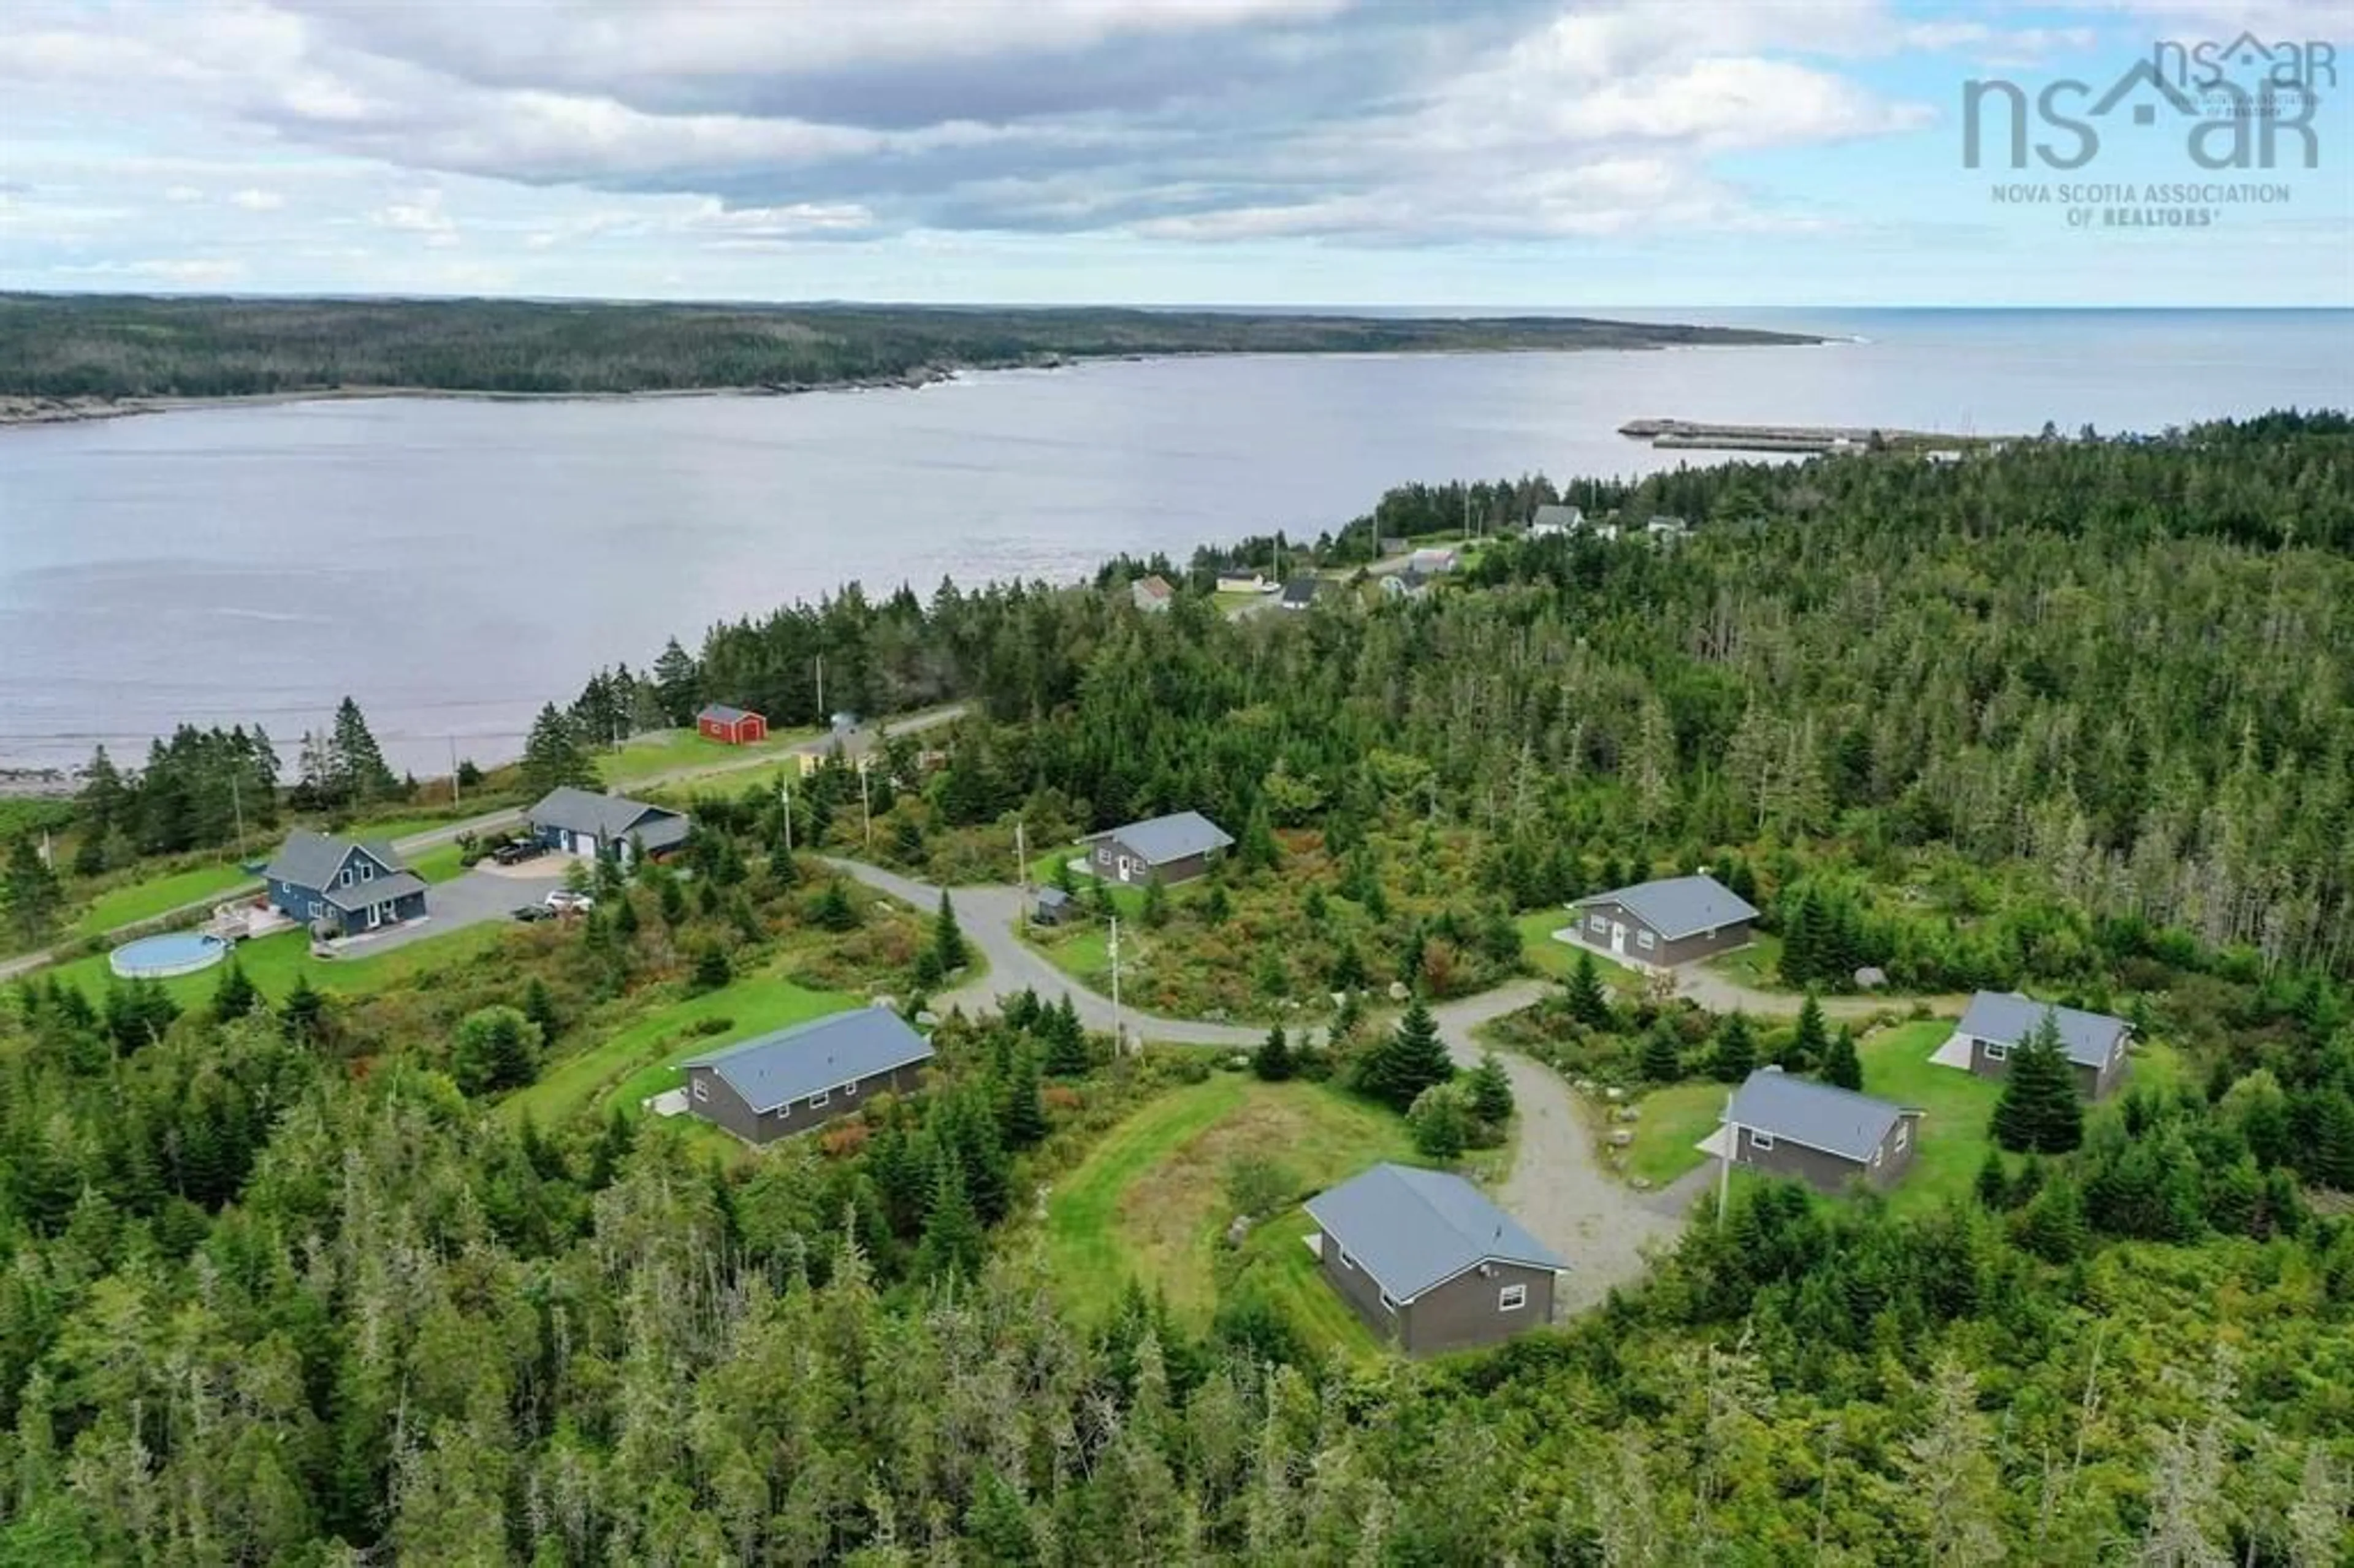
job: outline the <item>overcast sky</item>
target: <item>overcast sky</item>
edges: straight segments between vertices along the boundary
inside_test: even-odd
[[[1911,4],[1896,0],[846,0],[689,5],[635,0],[295,0],[103,4],[14,0],[0,14],[0,288],[696,298],[1575,307],[1810,304],[2354,304],[2354,0],[2096,0],[2067,5]],[[1998,78],[2033,94],[2064,78],[2103,94],[2160,41],[2228,43],[2249,30],[2262,45],[2334,41],[2344,62],[2315,80],[2317,168],[2306,169],[2301,132],[2280,132],[2274,167],[2204,171],[2185,151],[2193,116],[2143,82],[2094,125],[2099,149],[2080,169],[2008,168],[2008,129],[1990,123],[1982,168],[1963,164],[1963,84]],[[2068,202],[2060,185],[2153,182],[2270,185],[2271,203],[2168,202],[2209,215],[2179,227],[2111,228],[2104,201]],[[2047,187],[2050,201],[1997,199],[2009,183]]]

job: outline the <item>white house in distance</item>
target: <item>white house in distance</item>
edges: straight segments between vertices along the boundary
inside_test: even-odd
[[[1527,537],[1535,538],[1560,536],[1575,534],[1585,526],[1585,518],[1581,507],[1561,503],[1546,503],[1539,506],[1525,531]]]

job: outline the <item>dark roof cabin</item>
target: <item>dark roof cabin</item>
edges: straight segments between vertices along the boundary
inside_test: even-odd
[[[676,849],[689,834],[690,820],[685,813],[636,800],[565,786],[557,788],[525,812],[538,841],[551,849],[584,857],[627,855],[633,840],[650,855],[659,856]]]
[[[1946,1050],[1957,1054],[1967,1047],[1968,1069],[1978,1075],[1998,1078],[2007,1075],[2009,1055],[2031,1037],[2048,1015],[2053,1022],[2062,1049],[2074,1072],[2080,1091],[2086,1099],[2100,1099],[2114,1090],[2126,1075],[2131,1023],[2110,1015],[2044,1003],[2015,992],[1979,991],[1973,997]]]
[[[1666,968],[1745,946],[1753,939],[1750,923],[1759,916],[1755,907],[1709,875],[1696,874],[1649,881],[1572,901],[1568,907],[1578,916],[1573,927],[1579,942],[1620,960],[1649,968]]]
[[[1733,1097],[1725,1128],[1718,1136],[1732,1139],[1731,1156],[1736,1164],[1807,1181],[1820,1190],[1836,1192],[1858,1179],[1881,1189],[1893,1184],[1910,1166],[1916,1151],[1915,1126],[1922,1114],[1863,1094],[1787,1074],[1770,1065],[1751,1074]]]
[[[915,1089],[934,1053],[928,1041],[887,1007],[874,1006],[841,1012],[684,1062],[688,1110],[757,1145],[808,1129],[848,1112],[876,1093]]]
[[[1097,877],[1125,885],[1140,885],[1157,877],[1163,885],[1172,885],[1202,875],[1235,841],[1224,830],[1200,813],[1187,810],[1132,823],[1078,840],[1079,844],[1089,846],[1088,866]]]
[[[1383,1162],[1312,1199],[1304,1207],[1318,1227],[1319,1272],[1377,1334],[1413,1355],[1490,1344],[1551,1319],[1556,1275],[1567,1265],[1464,1179],[1447,1173]]]

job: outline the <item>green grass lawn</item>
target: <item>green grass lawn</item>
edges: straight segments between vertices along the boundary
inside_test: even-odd
[[[1088,872],[1073,872],[1073,886],[1091,899],[1093,888],[1099,885],[1108,887],[1114,909],[1123,920],[1137,918],[1141,913],[1144,896],[1143,889],[1109,883]],[[1036,887],[1062,885],[1056,869],[1061,863],[1082,858],[1084,853],[1078,845],[1061,845],[1037,857],[1031,864],[1031,880]],[[1163,889],[1172,905],[1192,893],[1193,885]]]
[[[1305,1244],[1318,1228],[1303,1209],[1296,1209],[1257,1228],[1241,1249],[1237,1279],[1246,1279],[1279,1308],[1310,1345],[1325,1351],[1336,1349],[1359,1356],[1376,1354],[1384,1348],[1373,1330],[1320,1275],[1319,1261]]]
[[[258,880],[234,863],[200,867],[115,888],[95,898],[69,929],[73,936],[90,936],[132,924],[156,918],[182,906],[209,899],[223,899],[234,889],[259,885]]]
[[[1266,593],[1245,590],[1213,590],[1213,603],[1221,613],[1231,613],[1235,610],[1253,605],[1270,601],[1277,596],[1269,591]]]
[[[1065,1299],[1080,1310],[1099,1313],[1114,1302],[1130,1277],[1166,1293],[1172,1307],[1197,1323],[1205,1322],[1217,1298],[1216,1263],[1229,1213],[1223,1183],[1229,1163],[1246,1153],[1269,1153],[1295,1178],[1303,1199],[1378,1160],[1414,1160],[1403,1118],[1326,1086],[1303,1083],[1265,1084],[1246,1075],[1222,1073],[1156,1098],[1108,1133],[1081,1165],[1055,1184],[1045,1215],[1045,1250]],[[1244,1270],[1266,1270],[1278,1297],[1330,1292],[1319,1281],[1293,1277],[1314,1264],[1298,1240],[1302,1217],[1295,1207],[1267,1223],[1245,1250]],[[1319,1319],[1311,1308],[1301,1328],[1312,1333]]]
[[[493,949],[508,931],[501,923],[488,922],[416,941],[376,956],[351,956],[324,960],[310,957],[308,935],[297,929],[239,944],[234,958],[264,995],[274,1001],[283,998],[298,974],[307,977],[313,988],[347,996],[364,995],[428,969],[466,961]],[[80,990],[94,1001],[103,995],[111,980],[107,955],[101,952],[46,971]],[[208,1001],[221,977],[221,965],[161,981],[165,991],[185,1007]]]
[[[1702,1162],[1704,1156],[1693,1146],[1721,1123],[1728,1086],[1712,1081],[1674,1084],[1647,1093],[1638,1102],[1641,1118],[1635,1126],[1636,1140],[1624,1153],[1625,1173],[1662,1187]]]
[[[451,881],[464,874],[466,868],[460,863],[460,848],[455,842],[437,846],[414,855],[403,857],[408,868],[429,884]]]
[[[719,990],[664,1006],[593,1041],[587,1047],[549,1065],[538,1081],[504,1101],[504,1113],[518,1118],[527,1111],[545,1127],[566,1121],[599,1101],[632,1106],[681,1082],[676,1062],[763,1033],[858,1005],[858,999],[844,994],[807,990],[768,973],[740,979]],[[698,1022],[723,1016],[732,1026],[721,1033],[683,1038],[682,1032]]]
[[[1779,976],[1782,939],[1775,934],[1755,931],[1749,946],[1704,960],[1703,967],[1738,983],[1763,991],[1786,991],[1797,996],[1797,989],[1787,986]]]
[[[1557,906],[1524,914],[1515,919],[1525,959],[1537,973],[1562,980],[1573,972],[1582,949],[1553,938],[1553,933],[1568,926],[1573,918],[1568,910]],[[1642,987],[1643,976],[1600,953],[1594,955],[1597,971],[1605,982],[1622,991],[1636,991]]]
[[[738,747],[708,739],[693,728],[652,732],[625,742],[618,752],[603,752],[596,759],[600,779],[609,786],[624,786],[679,770],[725,766],[748,758],[779,754],[813,733],[806,729],[775,733],[766,741]]]

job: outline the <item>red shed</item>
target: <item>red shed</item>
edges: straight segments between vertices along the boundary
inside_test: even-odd
[[[726,744],[742,745],[765,740],[768,736],[768,726],[764,716],[760,714],[725,705],[714,704],[705,706],[698,715],[697,726],[701,736]]]

